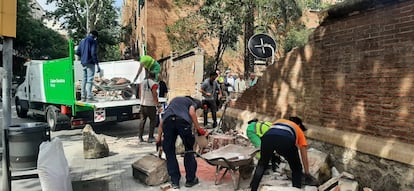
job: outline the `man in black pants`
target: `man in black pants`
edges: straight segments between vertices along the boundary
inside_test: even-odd
[[[216,98],[220,99],[221,95],[221,91],[218,82],[215,80],[217,76],[217,73],[214,72],[210,73],[209,78],[205,79],[201,86],[200,92],[202,93],[203,98],[202,102],[203,106],[204,121],[203,125],[206,126],[208,121],[208,116],[207,118],[208,110],[209,108],[210,110],[212,115],[213,123],[213,127],[214,129],[217,125],[217,117],[216,115],[218,108],[216,104]]]
[[[302,164],[305,172],[305,176],[309,176],[309,167],[307,153],[307,146],[306,139],[303,132],[307,130],[302,123],[301,119],[297,117],[290,117],[289,120],[284,119],[280,119],[276,121],[266,133],[262,136],[261,141],[261,157],[256,168],[253,178],[250,185],[252,191],[256,191],[258,188],[263,175],[266,168],[274,152],[275,151],[282,156],[287,160],[292,171],[292,183],[293,187],[301,188],[302,184]],[[302,160],[302,163],[301,162],[298,151],[298,146],[299,148]]]
[[[188,96],[189,97],[177,97],[172,99],[163,116],[158,129],[157,145],[161,145],[162,135],[163,135],[162,147],[166,155],[168,173],[171,178],[171,184],[174,189],[179,188],[180,178],[181,176],[176,156],[176,150],[175,143],[178,135],[179,135],[185,148],[184,163],[186,174],[186,187],[192,187],[200,182],[196,176],[197,164],[193,151],[193,147],[195,143],[195,138],[193,134],[192,126],[194,123],[195,130],[201,135],[205,135],[206,132],[198,123],[196,112],[197,109],[201,108],[201,101]]]

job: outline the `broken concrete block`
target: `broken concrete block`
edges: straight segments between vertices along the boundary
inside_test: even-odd
[[[83,136],[83,140],[84,156],[85,159],[94,159],[109,156],[109,148],[104,137],[98,135],[94,132],[92,127],[88,124],[84,127],[84,128],[82,132]]]
[[[209,138],[209,142],[213,144],[212,145],[211,150],[215,150],[225,146],[229,144],[235,144],[235,140],[236,138],[235,136],[225,135],[210,135]]]
[[[289,187],[277,186],[265,186],[261,187],[260,191],[301,191],[301,189],[293,187]]]
[[[303,190],[306,191],[318,191],[318,187],[314,186],[304,186]]]
[[[325,153],[321,151],[311,148],[309,150],[308,148],[308,153],[309,171],[311,175],[315,178],[316,178],[319,183],[320,184],[330,179],[331,177],[331,172],[329,162],[328,154]]]
[[[346,178],[341,178],[339,181],[339,186],[338,184],[339,189],[337,190],[344,191],[358,191],[358,189],[359,185],[357,181],[348,179]]]
[[[161,183],[160,188],[162,191],[166,191],[170,189],[171,187],[172,189],[172,185],[169,183],[164,183],[166,184],[162,184]]]
[[[353,181],[354,177],[352,174],[346,172],[342,172],[339,176],[334,177],[324,183],[318,187],[318,190],[321,191],[331,191],[339,189],[340,190],[355,191],[353,190],[358,189],[358,183],[355,181]]]
[[[133,177],[140,180],[142,182],[147,185],[151,186],[155,185],[159,185],[166,182],[167,181],[169,177],[168,175],[166,162],[165,160],[153,155],[150,154],[143,157],[132,164],[133,173]]]

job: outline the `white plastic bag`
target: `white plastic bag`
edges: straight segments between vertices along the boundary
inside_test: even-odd
[[[55,137],[49,142],[43,142],[39,147],[39,152],[37,165],[39,177],[41,185],[42,191],[72,191],[72,187],[69,169],[68,163],[65,156],[62,143],[59,138]]]

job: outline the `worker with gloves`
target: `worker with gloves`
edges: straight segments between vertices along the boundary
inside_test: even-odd
[[[197,109],[201,108],[201,101],[186,95],[185,97],[175,97],[170,103],[165,111],[158,128],[157,146],[162,145],[164,151],[166,155],[167,169],[169,175],[171,179],[172,188],[177,189],[179,186],[181,176],[176,156],[176,149],[175,145],[177,137],[179,134],[185,148],[184,163],[186,174],[186,180],[185,187],[191,187],[199,183],[197,176],[196,178],[197,162],[194,155],[193,148],[195,141],[195,137],[193,134],[192,124],[199,135],[207,135],[207,133],[198,123],[196,112]]]
[[[283,119],[278,120],[265,132],[261,138],[261,157],[259,161],[250,185],[252,191],[256,191],[258,188],[266,167],[275,151],[286,159],[292,171],[292,186],[300,189],[302,185],[302,178],[303,174],[302,169],[302,163],[306,177],[310,176],[309,173],[309,167],[307,153],[307,143],[303,132],[307,130],[299,117],[290,117],[289,120]],[[298,148],[300,152],[301,157],[299,157]]]
[[[160,64],[153,58],[151,56],[145,55],[139,57],[140,66],[136,75],[133,81],[135,83],[138,78],[144,67],[145,68],[147,74],[148,73],[150,72],[155,74],[155,81],[159,82],[158,81],[158,76],[161,70]]]
[[[261,147],[261,137],[271,128],[272,124],[271,122],[265,121],[258,121],[258,119],[254,119],[249,121],[248,122],[248,126],[246,130],[246,133],[249,140],[250,140],[254,147],[259,148]],[[280,156],[276,153],[274,153],[271,158],[272,168],[273,171],[275,172],[278,165],[281,161]],[[260,153],[257,153],[256,157],[260,160]]]

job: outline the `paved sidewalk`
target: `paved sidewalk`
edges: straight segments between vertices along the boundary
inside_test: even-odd
[[[126,136],[108,135],[108,133],[102,134],[105,138],[109,146],[110,152],[110,156],[98,159],[84,159],[83,154],[83,142],[81,128],[74,130],[68,130],[53,132],[51,137],[59,137],[63,144],[66,158],[69,163],[72,183],[73,187],[73,191],[127,191],[146,190],[150,191],[155,190],[160,190],[160,186],[147,186],[133,178],[131,164],[140,158],[150,153],[155,153],[155,143],[151,144],[147,143],[138,143],[137,137],[132,135]],[[229,174],[226,175],[222,184],[218,185],[214,185],[215,168],[198,158],[198,169],[197,174],[200,178],[200,183],[192,188],[188,188],[184,187],[185,179],[185,174],[181,164],[182,177],[181,180],[181,190],[206,190],[210,191],[229,190],[233,190],[232,180]],[[26,179],[24,180],[16,180],[12,181],[12,191],[41,191],[39,179]],[[248,179],[240,182],[240,187],[246,189],[248,185]],[[182,164],[182,157],[177,156],[177,157]]]

